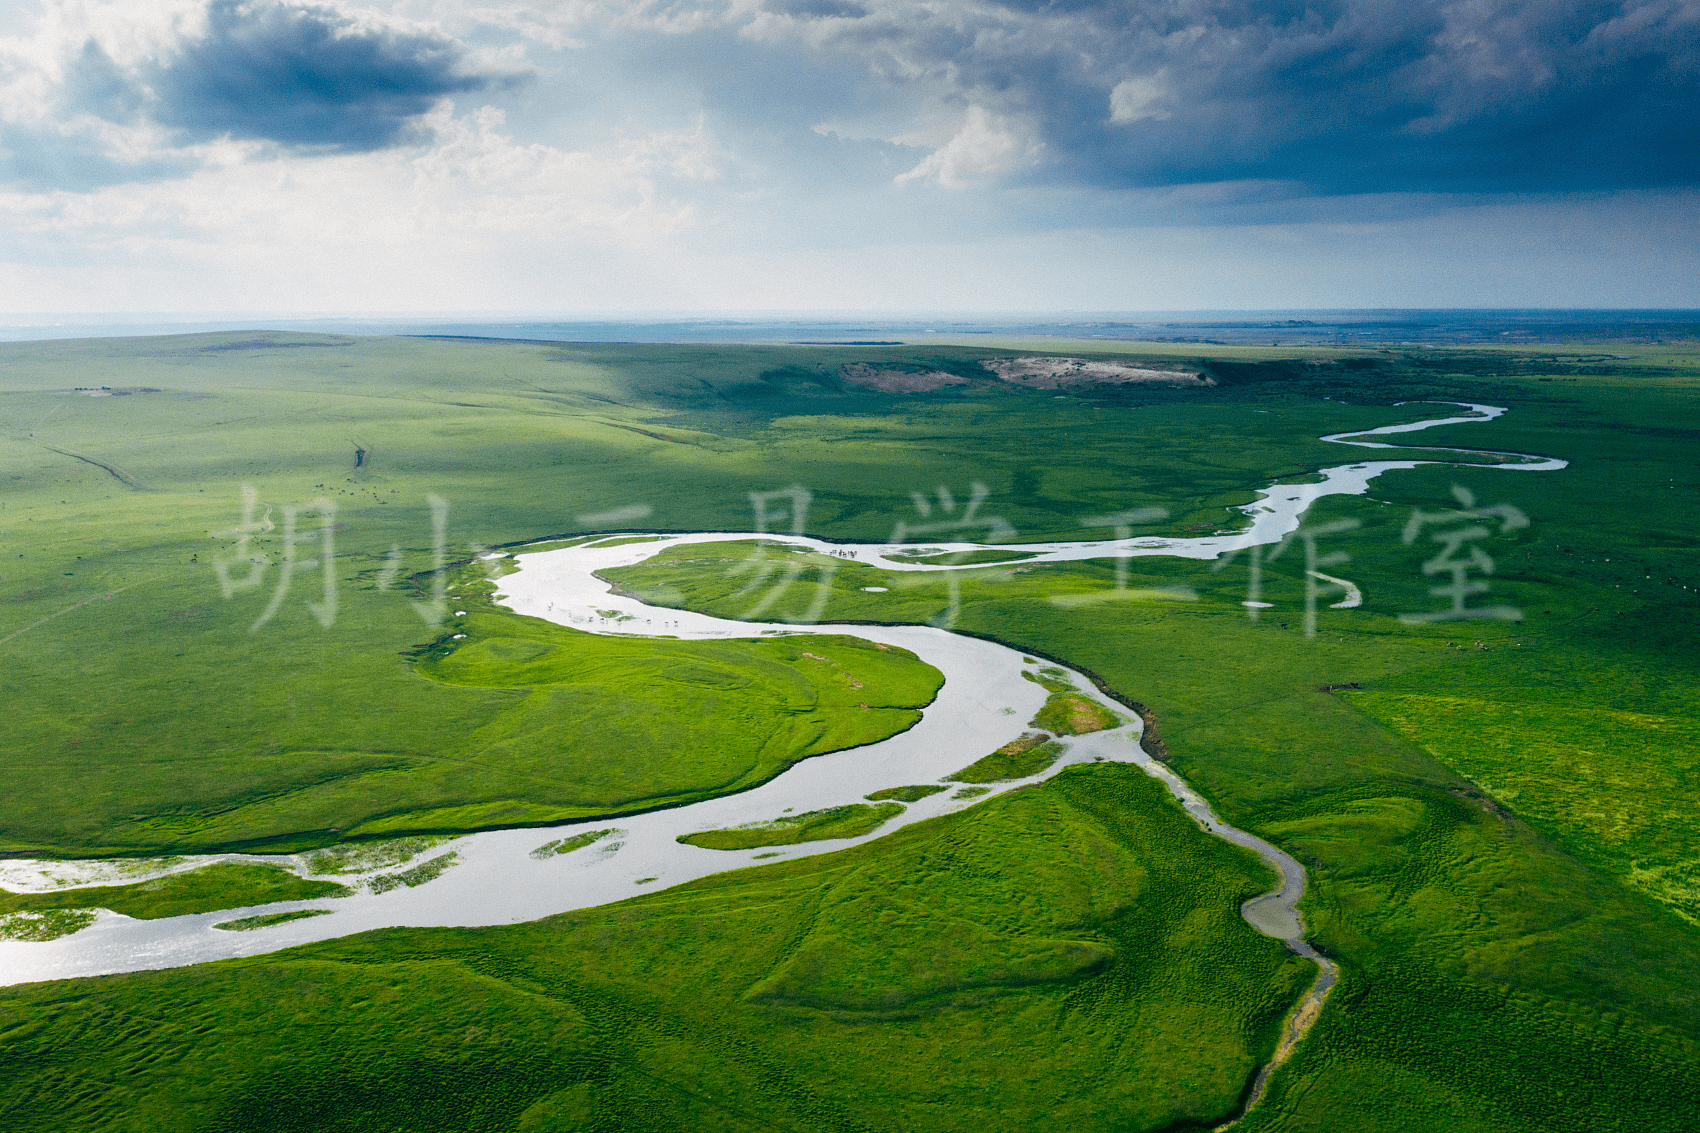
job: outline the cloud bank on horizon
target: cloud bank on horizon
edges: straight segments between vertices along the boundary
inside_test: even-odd
[[[982,306],[1080,306],[1077,292],[1115,274],[1079,248],[1108,240],[1159,272],[1181,265],[1270,272],[1287,252],[1327,258],[1344,288],[1365,276],[1376,253],[1410,266],[1413,303],[1427,299],[1447,256],[1435,242],[1473,250],[1474,270],[1490,283],[1515,271],[1517,240],[1530,264],[1605,258],[1623,300],[1691,296],[1700,138],[1700,0],[1474,0],[1470,2],[1231,0],[587,0],[545,5],[406,0],[360,9],[329,0],[38,0],[0,21],[0,221],[15,237],[0,281],[36,289],[42,309],[64,306],[92,267],[105,262],[123,282],[96,290],[120,307],[151,286],[192,296],[195,272],[243,274],[282,244],[352,261],[326,296],[366,307],[552,305],[598,294],[618,305],[799,306],[916,305],[890,274],[923,259],[962,270],[991,262],[1084,273],[1075,283],[1000,285]],[[1151,280],[1091,306],[1189,306],[1253,293],[1181,287],[1173,304]],[[297,267],[245,286],[259,304],[335,272]],[[1676,250],[1633,233],[1687,224]],[[837,272],[838,284],[809,283],[809,263]],[[1289,305],[1340,299],[1311,285]],[[768,273],[762,287],[736,282],[752,269]]]

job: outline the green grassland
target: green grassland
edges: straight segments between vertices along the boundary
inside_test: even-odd
[[[1415,695],[1387,689],[1346,694],[1354,705],[1418,743],[1468,779],[1501,806],[1510,809],[1584,860],[1598,865],[1656,899],[1693,924],[1700,925],[1700,814],[1693,803],[1700,795],[1700,720],[1691,711],[1680,714],[1624,711],[1598,699],[1577,697],[1577,689],[1560,689],[1497,703],[1491,696],[1463,697],[1450,690]]]
[[[1131,768],[1097,764],[847,852],[726,874],[612,906],[500,929],[383,931],[252,960],[0,991],[0,1112],[8,1129],[157,1128],[330,1131],[405,1126],[421,1130],[975,1129],[1000,1128],[1162,1129],[1232,1113],[1249,1074],[1273,1047],[1281,1015],[1310,976],[1307,966],[1237,918],[1238,900],[1268,886],[1268,872],[1246,852],[1192,834],[1191,822],[1155,784]]]
[[[913,726],[942,683],[942,675],[907,651],[851,638],[817,636],[753,641],[689,642],[600,637],[493,610],[464,620],[466,640],[431,651],[419,667],[422,674],[451,685],[528,690],[523,700],[469,738],[479,762],[534,782],[508,787],[526,802],[530,822],[560,821],[689,802],[761,784],[802,758],[877,741]],[[478,806],[460,806],[444,816],[418,808],[388,823],[463,828],[480,824]],[[471,792],[456,781],[468,777],[445,767],[435,793],[445,799]]]
[[[1613,1128],[1612,1105],[1639,1107],[1648,1128],[1683,1128],[1697,1117],[1691,1094],[1635,1077],[1644,1060],[1692,1066],[1700,1007],[1692,913],[1696,674],[1692,445],[1698,413],[1693,379],[1566,376],[1562,403],[1506,379],[1489,402],[1514,406],[1504,420],[1438,431],[1434,443],[1561,455],[1573,465],[1554,475],[1425,468],[1385,476],[1365,498],[1329,498],[1310,519],[1356,518],[1347,565],[1331,568],[1365,588],[1363,609],[1320,612],[1316,638],[1301,635],[1302,564],[1268,563],[1264,597],[1277,605],[1253,623],[1243,609],[1245,567],[1133,559],[1129,587],[1192,586],[1198,602],[1119,602],[1060,608],[1050,599],[1113,587],[1110,561],[959,573],[960,627],[1083,667],[1154,714],[1166,756],[1232,820],[1288,847],[1310,866],[1315,884],[1305,906],[1317,943],[1343,963],[1344,982],[1311,1043],[1275,1077],[1267,1103],[1243,1128]],[[1435,606],[1419,565],[1431,552],[1402,544],[1398,533],[1413,510],[1446,507],[1453,482],[1471,486],[1483,503],[1514,502],[1535,522],[1494,544],[1493,599],[1522,607],[1524,620],[1403,625],[1397,615]],[[929,621],[947,609],[947,587],[850,563],[837,569],[827,615],[841,621]],[[707,611],[726,610],[721,580],[681,549],[620,575],[629,590],[659,584]],[[1602,1064],[1617,1078],[1597,1108],[1576,1109],[1578,1084]],[[1504,1034],[1516,1035],[1517,1051],[1496,1052]]]
[[[398,793],[426,780],[454,829],[493,823],[487,778],[448,778],[450,757],[491,750],[517,804],[545,790],[492,720],[576,673],[575,636],[492,610],[478,567],[456,568],[460,617],[429,627],[409,604],[430,595],[430,492],[449,500],[450,560],[483,546],[614,529],[592,513],[649,503],[646,530],[748,530],[751,491],[808,486],[810,535],[878,541],[917,517],[909,492],[988,486],[984,507],[1031,539],[1099,537],[1078,518],[1154,505],[1171,513],[1150,535],[1224,531],[1262,483],[1385,454],[1318,443],[1316,435],[1433,416],[1407,399],[1477,400],[1512,408],[1503,418],[1393,440],[1562,456],[1562,473],[1429,466],[1382,476],[1365,497],[1325,499],[1309,518],[1361,524],[1318,548],[1352,555],[1326,570],[1363,587],[1361,609],[1319,609],[1316,637],[1302,634],[1303,563],[1295,552],[1267,564],[1261,618],[1245,611],[1246,565],[1131,559],[1129,589],[1192,588],[1197,601],[1052,601],[1112,591],[1114,562],[988,566],[956,573],[957,627],[1087,671],[1156,726],[1152,744],[1231,821],[1288,848],[1311,869],[1306,919],[1343,976],[1316,1027],[1238,1130],[1689,1130],[1700,1122],[1700,930],[1693,918],[1696,614],[1694,439],[1700,435],[1700,357],[1681,349],[1432,351],[1044,345],[1041,352],[1195,361],[1218,380],[1207,389],[1015,392],[980,386],[883,396],[833,383],[845,361],[967,369],[1003,348],[570,347],[272,336],[0,347],[0,692],[10,707],[0,829],[8,848],[172,850],[211,816],[366,776]],[[447,1128],[1182,1128],[1227,1114],[1310,972],[1237,920],[1237,900],[1264,882],[1204,865],[1219,850],[1133,770],[1094,765],[843,853],[725,875],[609,908],[501,930],[389,931],[237,963],[10,990],[0,1028],[0,1112],[20,1127],[370,1128],[405,1110]],[[335,499],[339,612],[328,629],[310,611],[321,579],[303,573],[274,618],[250,633],[278,578],[225,600],[209,561],[233,556],[242,482],[274,506]],[[1531,526],[1491,538],[1492,600],[1521,607],[1522,621],[1400,622],[1439,603],[1419,568],[1434,549],[1399,539],[1412,510],[1451,507],[1453,483],[1526,512]],[[830,569],[823,621],[928,623],[952,607],[947,578],[801,554],[797,589],[764,617],[796,616]],[[749,547],[675,546],[616,579],[655,603],[739,616]],[[547,684],[490,686],[528,663],[478,645],[548,633]],[[328,818],[282,824],[305,844],[335,842],[356,826]],[[90,383],[165,391],[98,400],[49,392]],[[378,589],[387,554],[400,545],[406,583]],[[279,558],[278,531],[251,545]]]
[[[810,637],[807,650],[783,640],[694,643],[592,635],[517,615],[490,603],[491,584],[480,567],[452,569],[451,605],[462,607],[433,640],[390,656],[342,656],[297,726],[278,726],[258,750],[230,740],[233,722],[252,710],[232,689],[224,703],[132,708],[183,746],[162,753],[134,726],[88,738],[68,740],[44,759],[85,784],[136,755],[140,779],[102,782],[82,796],[45,792],[28,765],[10,767],[19,787],[4,828],[16,851],[71,852],[82,838],[94,848],[199,851],[233,848],[291,849],[335,840],[550,823],[676,805],[760,784],[801,758],[876,741],[913,725],[943,679],[911,654],[854,639]],[[227,673],[200,674],[225,686],[265,665],[266,653],[253,638],[224,644],[256,654]],[[144,667],[128,674],[135,683],[158,681],[162,674]],[[304,672],[291,707],[309,695],[312,672]],[[350,730],[373,743],[349,751]],[[374,679],[362,685],[351,677],[364,664]],[[30,723],[66,727],[37,711]]]
[[[1243,501],[1270,472],[1302,472],[1323,457],[1314,430],[1372,425],[1413,412],[1349,406],[1255,414],[1235,401],[1152,404],[1137,452],[1110,430],[1128,411],[995,389],[923,402],[838,388],[809,378],[869,352],[823,348],[574,347],[234,334],[3,347],[0,360],[0,694],[13,709],[0,778],[0,848],[15,853],[118,853],[239,847],[293,849],[343,838],[546,821],[574,811],[570,799],[531,804],[547,754],[532,749],[512,768],[480,747],[548,696],[426,680],[407,662],[421,649],[465,630],[453,600],[433,619],[433,496],[446,501],[444,557],[454,563],[478,548],[596,527],[594,515],[642,503],[656,529],[749,527],[749,492],[806,481],[815,491],[808,527],[848,537],[886,538],[914,487],[984,479],[1008,520],[1030,535],[1079,534],[1076,517],[1137,495],[1164,499],[1182,526],[1220,524],[1222,503]],[[283,574],[285,509],[323,499],[335,508],[328,533],[318,512],[300,512],[297,537],[330,538],[333,612],[325,601],[325,569]],[[966,351],[913,363],[969,367],[992,351]],[[67,392],[88,384],[159,391],[95,398]],[[242,536],[244,483],[256,492],[250,531]],[[466,567],[447,597],[466,598],[477,581]],[[1199,442],[1225,425],[1236,435],[1232,448]],[[319,544],[295,547],[299,565]],[[395,549],[400,572],[384,585]]]

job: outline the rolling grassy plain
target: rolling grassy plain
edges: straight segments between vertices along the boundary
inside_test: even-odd
[[[59,581],[15,591],[5,681],[14,716],[0,844],[13,853],[75,854],[238,849],[293,850],[337,840],[554,822],[681,803],[763,782],[798,758],[877,740],[912,725],[938,688],[939,675],[909,655],[850,640],[817,640],[813,656],[776,642],[697,644],[613,639],[522,618],[489,603],[491,567],[467,564],[446,567],[444,620],[433,628],[410,610],[432,585],[379,590],[371,555],[338,549],[338,614],[326,628],[304,607],[250,632],[252,609],[224,599],[205,561],[219,544],[202,533],[186,564],[144,562],[140,579],[124,572],[135,558],[166,560],[171,551],[140,546],[108,549],[114,524],[139,544],[148,537],[128,510],[151,495],[110,498],[102,518],[73,517],[89,544],[77,558],[49,539]],[[281,533],[251,539],[247,553],[283,558]],[[4,567],[11,583],[31,570],[31,553],[20,552]],[[14,547],[36,518],[21,514],[4,537]]]
[[[573,684],[582,636],[503,615],[481,602],[479,567],[456,567],[465,618],[429,627],[410,606],[431,593],[431,492],[447,500],[450,552],[603,529],[749,529],[749,492],[808,486],[810,535],[885,540],[898,520],[922,522],[908,493],[988,485],[985,506],[1029,539],[1099,537],[1078,518],[1155,505],[1171,513],[1151,534],[1207,534],[1267,481],[1383,454],[1316,442],[1316,435],[1434,416],[1404,399],[1478,400],[1512,407],[1504,418],[1395,440],[1564,456],[1564,472],[1432,467],[1384,475],[1365,497],[1323,500],[1310,518],[1361,524],[1321,545],[1352,557],[1326,569],[1364,588],[1362,608],[1319,611],[1316,637],[1302,634],[1300,556],[1267,563],[1262,617],[1247,617],[1245,565],[1132,559],[1128,588],[1192,587],[1197,601],[1052,601],[1112,590],[1113,561],[961,571],[956,626],[1088,670],[1153,720],[1163,754],[1233,822],[1287,847],[1311,868],[1311,939],[1343,969],[1329,1007],[1239,1130],[1683,1130],[1700,1121],[1700,931],[1696,910],[1694,439],[1700,432],[1700,359],[1688,351],[1359,351],[1123,347],[1128,358],[1190,356],[1219,383],[1208,388],[1015,392],[982,385],[918,395],[875,394],[834,381],[847,361],[967,369],[1000,348],[584,347],[225,335],[0,350],[0,572],[6,592],[0,687],[11,710],[0,831],[10,852],[159,852],[196,844],[207,818],[363,777],[457,829],[498,822],[491,801],[558,806],[533,772],[550,750],[491,724],[535,689]],[[1311,973],[1236,917],[1237,901],[1268,884],[1258,865],[1204,836],[1137,771],[1095,765],[841,854],[767,866],[524,927],[379,933],[238,962],[0,992],[0,1115],[21,1128],[372,1128],[405,1113],[418,1129],[1200,1128],[1229,1113]],[[1528,513],[1531,526],[1491,538],[1492,600],[1521,607],[1523,619],[1406,625],[1397,616],[1441,605],[1400,531],[1413,510],[1451,507],[1453,483]],[[320,624],[320,576],[302,573],[274,617],[250,634],[278,579],[224,599],[210,561],[234,556],[243,482],[274,506],[335,500],[337,619]],[[952,607],[948,582],[812,555],[832,575],[825,621],[927,622]],[[743,613],[735,547],[674,547],[617,580],[660,604]],[[829,709],[830,675],[760,651],[708,659],[683,642],[646,642],[593,678],[624,696],[623,664],[703,666],[764,681],[770,663],[801,674]],[[330,843],[377,827],[324,818],[251,825],[279,845]],[[52,392],[89,383],[163,391],[100,399]],[[407,583],[377,588],[393,546]],[[471,753],[480,774],[456,779],[440,768]],[[595,518],[634,503],[653,508],[642,521]],[[496,687],[530,665],[549,682]]]
[[[605,800],[526,801],[547,788],[530,765],[486,759],[487,741],[546,698],[513,690],[433,682],[407,660],[467,629],[454,614],[477,596],[477,567],[459,568],[438,621],[429,607],[438,559],[431,496],[444,501],[442,561],[459,562],[484,547],[621,524],[597,517],[648,506],[644,526],[677,530],[750,527],[750,491],[812,485],[807,527],[849,538],[888,538],[898,517],[914,520],[908,489],[982,479],[1000,512],[1026,536],[1080,534],[1077,514],[1112,509],[1129,498],[1160,499],[1183,528],[1210,527],[1270,473],[1301,473],[1327,457],[1313,432],[1385,423],[1390,411],[1323,402],[1321,413],[1255,412],[1236,401],[1194,402],[1157,390],[1139,411],[993,388],[922,402],[832,384],[835,368],[869,351],[832,348],[583,347],[229,334],[140,340],[8,345],[0,354],[0,643],[0,692],[11,707],[0,852],[72,854],[301,847],[345,838],[540,822],[605,808]],[[330,540],[335,610],[326,608],[324,569],[286,571],[286,511],[320,500],[335,510],[298,513],[296,566]],[[995,350],[963,350],[906,364],[968,368]],[[69,391],[97,385],[157,392],[91,397]],[[1237,437],[1230,451],[1203,442],[1225,427]],[[243,484],[257,493],[244,534]],[[1137,419],[1141,440],[1130,447],[1124,429]],[[902,365],[905,351],[875,352]]]
[[[1282,1012],[1309,977],[1305,965],[1240,921],[1236,904],[1270,882],[1250,855],[1201,837],[1155,783],[1130,768],[1096,765],[845,853],[729,873],[623,904],[500,929],[384,931],[256,959],[123,977],[18,987],[0,992],[0,1098],[8,1129],[197,1128],[224,1130],[604,1130],[970,1128],[1161,1128],[1231,1112],[1250,1072],[1273,1048]]]
[[[1557,474],[1424,467],[1383,477],[1366,497],[1323,500],[1309,520],[1358,519],[1362,528],[1324,550],[1349,549],[1351,564],[1330,568],[1364,587],[1362,609],[1320,612],[1316,638],[1301,635],[1302,563],[1268,563],[1264,597],[1276,605],[1252,623],[1243,607],[1245,567],[1133,559],[1128,587],[1192,586],[1198,602],[1110,602],[1060,607],[1051,600],[1114,587],[1110,561],[961,573],[959,628],[1081,665],[1154,714],[1167,757],[1231,819],[1295,851],[1314,874],[1305,909],[1317,944],[1344,964],[1344,983],[1307,1046],[1275,1076],[1268,1101],[1237,1128],[1681,1128],[1693,1122],[1700,986],[1695,976],[1693,824],[1700,809],[1694,774],[1695,578],[1688,508],[1694,484],[1692,378],[1592,380],[1560,373],[1567,399],[1548,399],[1539,376],[1481,399],[1514,407],[1504,421],[1440,430],[1431,443],[1563,455],[1573,467]],[[1453,482],[1473,487],[1482,503],[1514,502],[1536,522],[1494,543],[1493,599],[1522,607],[1522,622],[1476,620],[1412,627],[1397,616],[1436,607],[1419,564],[1431,554],[1398,538],[1412,510],[1445,508]],[[926,622],[948,610],[947,587],[852,564],[838,567],[827,617]],[[727,609],[718,572],[679,549],[618,576],[628,590],[659,585],[712,612]],[[1646,1066],[1682,1067],[1676,1079],[1645,1078]]]

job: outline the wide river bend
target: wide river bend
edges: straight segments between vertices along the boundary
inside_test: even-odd
[[[944,686],[913,729],[870,746],[804,760],[767,783],[743,793],[667,810],[559,827],[482,832],[431,848],[424,858],[454,851],[459,862],[426,884],[329,900],[293,902],[144,921],[104,910],[83,930],[48,942],[0,941],[0,985],[170,967],[256,954],[384,927],[476,926],[514,923],[621,900],[771,858],[774,850],[715,851],[678,843],[678,835],[856,802],[880,788],[938,781],[1021,734],[1047,694],[1022,674],[1044,666],[1004,646],[926,626],[772,625],[656,608],[612,591],[594,572],[634,564],[674,544],[768,538],[855,558],[893,572],[970,568],[889,561],[882,555],[916,551],[911,545],[837,544],[812,538],[723,532],[670,535],[651,542],[516,553],[518,571],[501,578],[498,600],[516,611],[594,633],[649,634],[696,639],[785,634],[847,634],[911,650],[944,674]],[[1281,876],[1278,888],[1242,907],[1248,923],[1320,964],[1318,981],[1289,1024],[1284,1051],[1301,1036],[1333,980],[1333,965],[1310,949],[1295,905],[1305,890],[1305,873],[1298,861],[1265,841],[1225,824],[1189,785],[1142,749],[1137,718],[1111,730],[1067,740],[1067,754],[1041,776],[993,785],[992,794],[962,801],[948,791],[917,802],[871,835],[780,848],[785,858],[832,852],[1042,779],[1076,763],[1099,760],[1133,763],[1162,782],[1204,830],[1254,851]],[[1361,462],[1322,470],[1319,483],[1273,484],[1241,510],[1253,520],[1249,530],[1192,539],[1137,538],[1008,545],[1034,562],[1157,555],[1207,559],[1239,547],[1275,543],[1298,527],[1302,513],[1321,495],[1363,494],[1375,475],[1444,460],[1404,459]],[[115,873],[111,862],[10,861],[0,864],[0,886],[15,891],[55,890],[146,879],[222,860],[270,861],[306,873],[303,856],[212,855]],[[1498,417],[1504,409],[1468,404],[1468,414],[1322,438],[1365,448],[1396,448],[1367,438]],[[214,929],[220,921],[305,908],[326,908],[329,913],[244,933]],[[540,845],[584,830],[611,826],[620,832],[572,853],[532,856]],[[1509,459],[1486,468],[1545,472],[1565,467],[1564,460],[1495,453]],[[1078,674],[1070,674],[1079,691],[1128,716]],[[985,550],[986,544],[929,543],[940,550]]]

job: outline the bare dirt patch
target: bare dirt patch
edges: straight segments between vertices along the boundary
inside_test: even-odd
[[[868,386],[883,392],[921,392],[968,384],[968,378],[940,371],[913,371],[876,367],[867,363],[851,363],[842,367],[842,374],[845,380],[854,384]]]
[[[1153,383],[1180,385],[1215,385],[1215,380],[1192,371],[1155,369],[1110,361],[1098,361],[1061,357],[1024,357],[1020,358],[988,360],[981,364],[1003,381],[1029,388],[1052,389],[1106,384]]]

